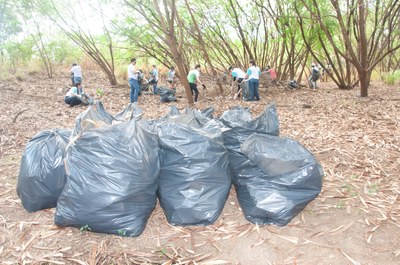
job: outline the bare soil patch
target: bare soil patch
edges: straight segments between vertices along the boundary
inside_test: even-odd
[[[143,234],[135,238],[130,238],[87,232],[74,228],[60,228],[53,224],[54,208],[28,214],[23,208],[15,190],[21,156],[27,141],[40,131],[55,128],[72,128],[76,117],[85,107],[68,108],[63,100],[69,81],[68,75],[58,73],[56,78],[49,80],[39,74],[27,77],[21,81],[0,81],[0,264],[138,264],[205,264],[400,264],[400,187],[399,183],[400,161],[400,87],[389,86],[379,83],[372,83],[368,98],[357,97],[358,90],[340,91],[331,83],[319,83],[319,89],[315,91],[304,88],[293,91],[279,87],[261,88],[261,102],[233,101],[232,96],[220,97],[211,89],[204,91],[195,107],[201,109],[213,105],[216,116],[235,105],[247,106],[255,116],[262,112],[267,104],[276,102],[280,122],[281,136],[291,137],[306,146],[317,158],[324,168],[325,176],[322,193],[300,214],[287,226],[257,226],[246,221],[238,203],[234,188],[231,192],[222,214],[214,225],[203,227],[173,227],[168,224],[160,207],[156,207]],[[85,89],[94,96],[100,89],[104,92],[101,99],[105,107],[110,113],[115,114],[124,108],[129,101],[129,89],[127,83],[115,88],[107,86],[107,81],[97,72],[85,72]],[[143,110],[145,119],[159,117],[167,113],[171,105],[176,105],[181,109],[187,106],[182,87],[178,87],[178,103],[161,103],[158,96],[142,95],[139,99],[139,105]]]

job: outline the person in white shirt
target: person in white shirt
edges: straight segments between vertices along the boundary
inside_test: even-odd
[[[250,60],[250,65],[247,71],[245,78],[250,80],[249,81],[250,99],[250,101],[254,101],[254,100],[258,101],[260,100],[259,93],[258,88],[259,90],[259,78],[261,74],[260,68],[257,66],[256,65],[254,60]]]
[[[228,69],[230,73],[233,78],[233,81],[236,81],[238,86],[237,92],[239,97],[240,97],[239,93],[240,89],[240,85],[241,83],[244,79],[246,75],[246,73],[242,70],[239,68],[233,68],[231,65]]]
[[[129,65],[127,69],[128,77],[130,88],[130,101],[131,103],[136,102],[138,101],[139,89],[138,76],[139,72],[136,68],[136,59],[134,58],[135,59],[131,59],[131,63]]]
[[[72,84],[75,85],[77,83],[82,83],[82,71],[80,66],[75,63],[73,63],[72,66],[71,71],[70,69]]]
[[[78,105],[79,105],[82,103],[82,99],[81,95],[83,94],[83,90],[81,84],[81,83],[77,82],[66,94],[65,99],[65,103],[69,105],[71,107]]]

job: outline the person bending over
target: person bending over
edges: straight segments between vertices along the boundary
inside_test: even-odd
[[[76,83],[66,94],[65,99],[65,103],[69,105],[71,107],[78,105],[80,105],[82,102],[82,98],[81,96],[83,92],[82,88],[81,83]]]

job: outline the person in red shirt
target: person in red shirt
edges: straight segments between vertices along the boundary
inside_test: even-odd
[[[274,85],[276,84],[277,74],[275,70],[273,69],[268,65],[267,68],[267,73],[269,74],[272,84]]]

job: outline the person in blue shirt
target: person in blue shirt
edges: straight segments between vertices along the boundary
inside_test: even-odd
[[[154,68],[150,71],[151,81],[148,83],[153,85],[153,93],[156,94],[157,94],[157,85],[159,76],[158,71],[156,67],[156,65],[151,66]]]
[[[250,65],[246,73],[245,79],[249,79],[250,100],[251,101],[258,101],[260,100],[259,93],[259,80],[261,73],[260,69],[256,64],[254,60],[250,60]]]

